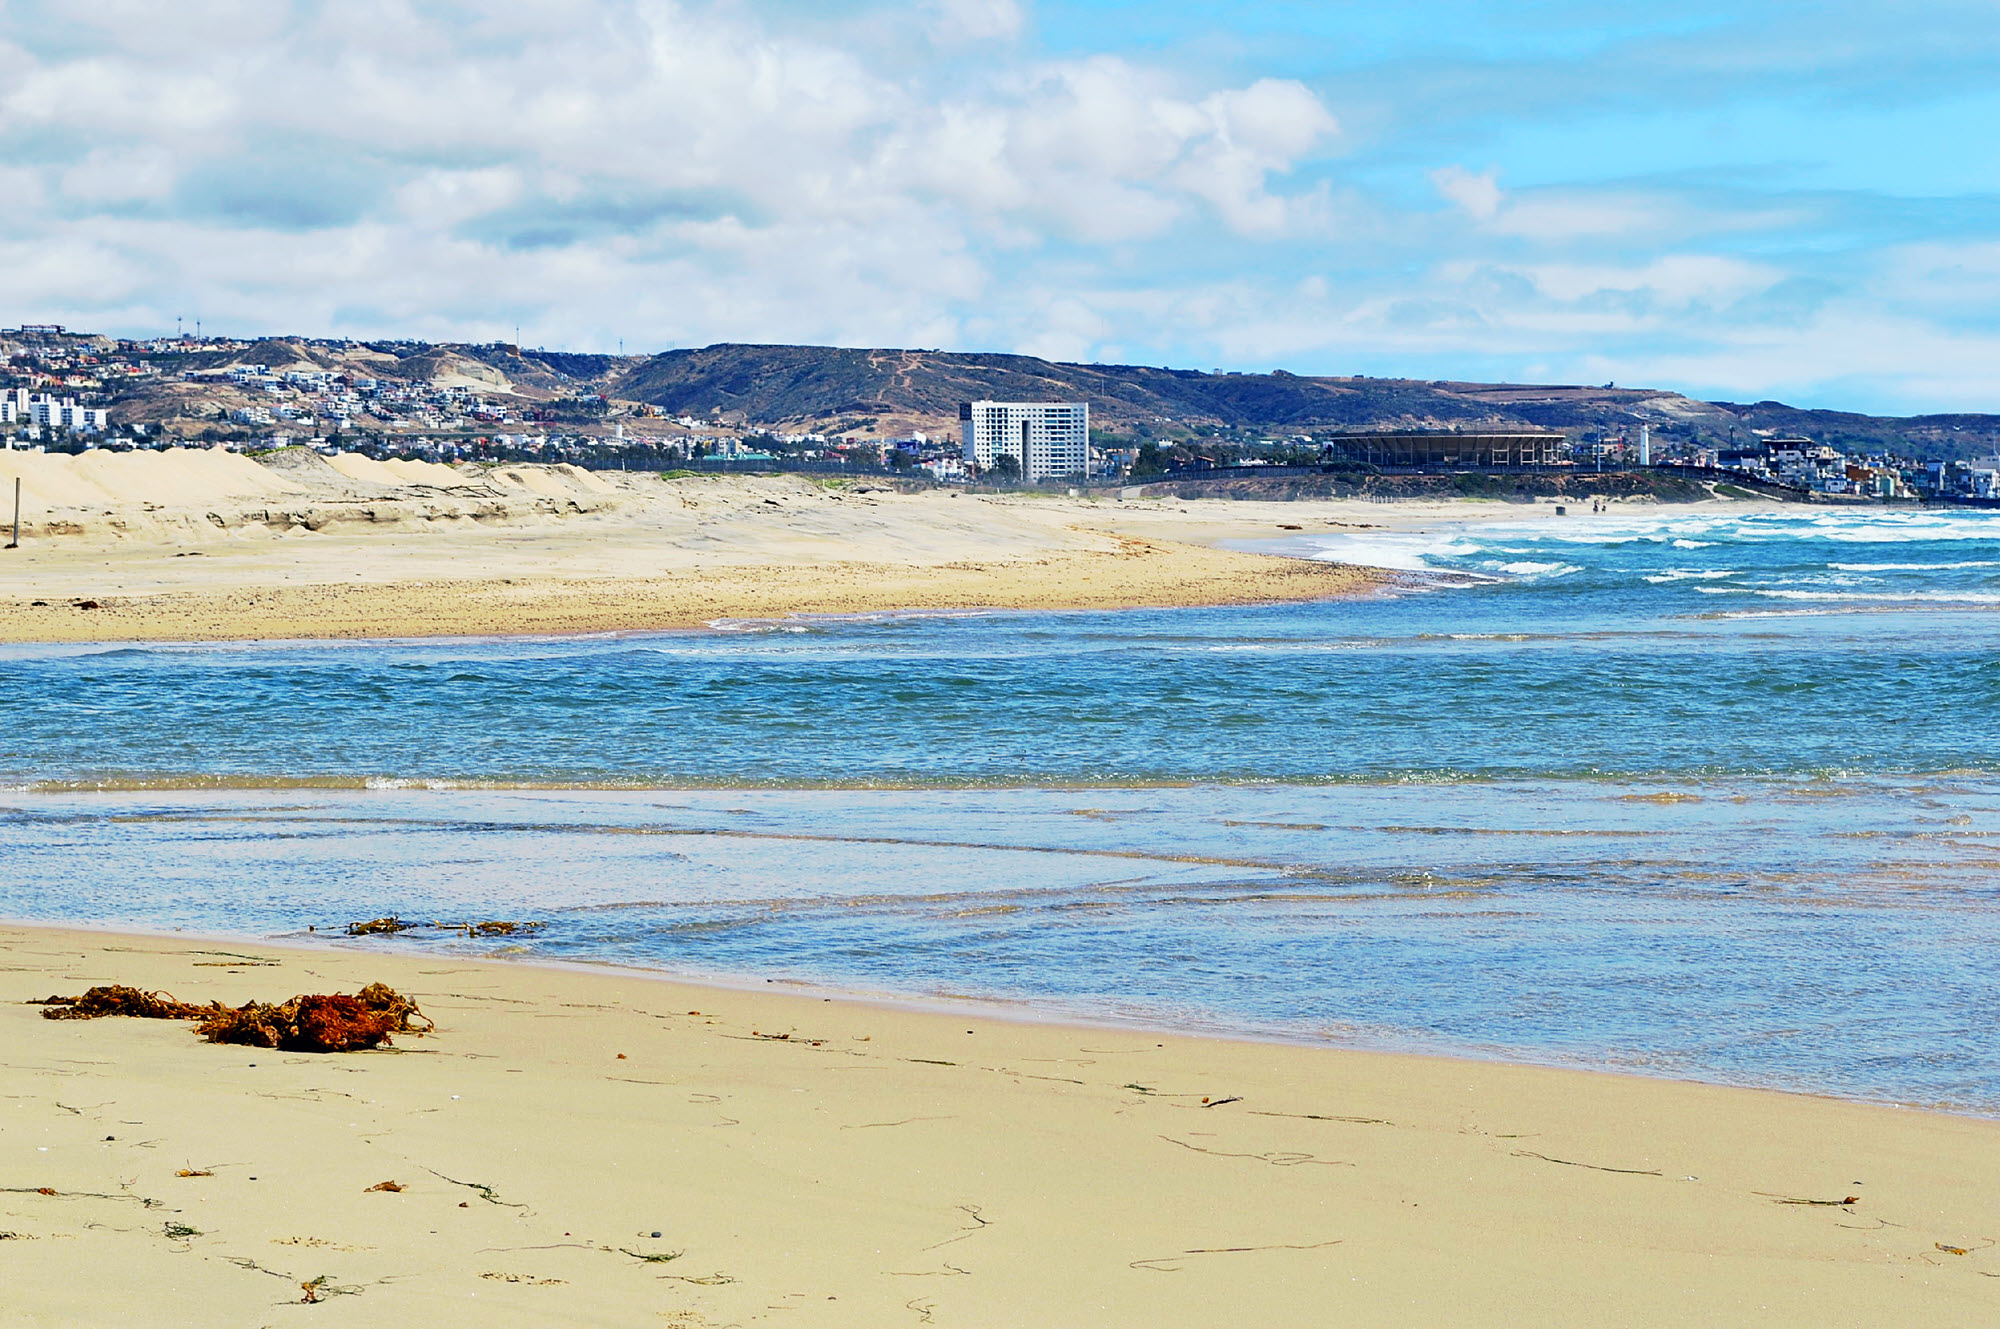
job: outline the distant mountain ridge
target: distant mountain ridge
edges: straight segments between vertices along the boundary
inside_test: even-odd
[[[1118,430],[1149,421],[1282,431],[1379,428],[1526,427],[1618,434],[1648,423],[1660,437],[1705,443],[1746,442],[1760,436],[1802,434],[1854,450],[1892,449],[1953,457],[1989,452],[2000,437],[2000,415],[1875,416],[1797,408],[1773,401],[1747,405],[1707,402],[1659,389],[1296,375],[1291,373],[1217,373],[1145,366],[1064,363],[1011,354],[779,345],[721,344],[661,353],[608,373],[602,389],[610,396],[645,402],[678,414],[704,417],[716,413],[762,423],[803,425],[846,416],[950,423],[961,400],[1084,400],[1091,404],[1094,424]]]
[[[705,414],[717,409],[771,422],[801,422],[844,414],[955,419],[959,402],[971,400],[1086,400],[1098,418],[1112,424],[1151,420],[1247,427],[1359,425],[1389,421],[1471,423],[1497,414],[1483,403],[1412,381],[1301,377],[1280,371],[1268,374],[1217,374],[1146,366],[1071,364],[1014,354],[723,344],[656,355],[609,380],[612,395],[656,404],[676,413]]]
[[[1528,384],[1267,373],[1224,373],[1150,366],[1067,363],[1018,354],[728,343],[641,356],[554,351],[494,343],[356,342],[273,336],[234,347],[171,356],[172,371],[258,364],[277,370],[318,370],[546,401],[586,394],[646,404],[676,415],[773,428],[847,430],[955,430],[959,402],[978,399],[1087,401],[1096,427],[1115,433],[1175,433],[1202,426],[1279,435],[1344,429],[1548,427],[1583,437],[1628,435],[1647,423],[1661,441],[1715,445],[1797,434],[1856,453],[1889,449],[1913,456],[1954,460],[2000,451],[2000,415],[1968,413],[1889,417],[1795,407],[1779,402],[1712,402],[1646,387]],[[117,388],[112,403],[140,419],[182,411],[188,402],[223,390],[179,381],[172,378]],[[63,340],[105,351],[117,343],[87,334],[68,334]],[[0,337],[0,351],[25,349]]]

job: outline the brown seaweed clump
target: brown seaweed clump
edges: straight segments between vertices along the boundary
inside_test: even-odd
[[[536,931],[545,925],[539,922],[520,922],[501,920],[464,924],[468,936],[510,936],[520,932]]]
[[[205,1014],[195,1032],[211,1043],[237,1044],[280,1050],[322,1053],[362,1050],[390,1044],[390,1034],[401,1032],[423,1034],[435,1026],[410,1000],[381,983],[373,983],[354,996],[339,994],[302,994],[276,1006],[253,1002],[237,1008],[220,1008]]]
[[[123,985],[92,986],[81,997],[67,998],[53,995],[33,1003],[44,1006],[43,1017],[49,1019],[91,1019],[112,1016],[159,1019],[200,1019],[220,1008],[183,1002],[164,992],[149,992]]]
[[[376,1047],[386,1042],[396,1023],[389,1015],[368,1010],[354,997],[335,994],[300,995],[276,1006],[252,1001],[239,1008],[226,1008],[205,1016],[195,1031],[210,1043],[237,1044],[269,1049],[318,1052],[354,1051]]]
[[[424,1034],[436,1027],[413,1001],[380,982],[366,985],[358,994],[302,994],[276,1006],[255,1002],[232,1008],[217,1002],[204,1005],[182,1002],[168,994],[118,985],[93,987],[77,998],[54,996],[31,1003],[44,1006],[44,1019],[91,1019],[109,1016],[199,1020],[195,1031],[207,1041],[290,1051],[329,1052],[361,1050],[388,1044],[391,1033]]]
[[[364,986],[355,996],[364,1007],[392,1018],[396,1021],[393,1031],[420,1035],[434,1030],[435,1024],[420,1011],[416,1003],[384,984],[377,982]]]
[[[461,933],[468,937],[499,937],[540,930],[547,925],[538,921],[492,920],[480,922],[449,922],[438,920],[427,923],[412,922],[390,915],[366,921],[348,922],[345,926],[346,936],[398,935],[407,932],[423,931]]]

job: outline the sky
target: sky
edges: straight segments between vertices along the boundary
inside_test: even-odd
[[[632,353],[734,341],[985,350],[1189,368],[1634,385],[1871,412],[2000,411],[2000,13],[1992,1],[1742,0],[1642,7],[1573,0],[1209,5],[1129,0],[512,0],[505,4],[410,0],[0,0],[0,325],[47,321],[134,337],[175,331],[177,317],[210,332],[482,341]]]

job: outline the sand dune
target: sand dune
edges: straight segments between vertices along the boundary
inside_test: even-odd
[[[395,459],[380,461],[355,453],[340,453],[327,458],[327,464],[335,471],[351,479],[387,487],[422,485],[452,488],[469,484],[469,478],[447,466],[436,463]]]
[[[473,478],[452,467],[437,463],[401,458],[392,458],[380,463],[388,472],[393,483],[429,485],[448,488],[466,485]]]
[[[0,449],[0,501],[11,503],[13,480],[20,479],[26,511],[62,513],[64,509],[142,508],[146,505],[204,506],[246,498],[298,493],[301,488],[278,473],[241,455],[218,450],[173,448],[162,452],[88,452],[76,456]]]
[[[617,488],[574,466],[565,464],[552,466],[520,465],[497,467],[487,473],[489,480],[507,486],[551,498],[568,499],[581,495],[617,493]]]

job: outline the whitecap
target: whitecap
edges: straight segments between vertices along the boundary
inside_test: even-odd
[[[1405,538],[1381,537],[1334,538],[1314,542],[1316,546],[1309,555],[1311,559],[1404,571],[1436,571],[1438,565],[1431,560],[1462,557],[1480,552],[1480,546],[1455,537],[1441,537],[1434,535],[1414,535]]]
[[[1652,584],[1668,584],[1684,580],[1711,580],[1739,576],[1739,571],[1732,569],[1677,569],[1667,570],[1658,574],[1648,575],[1643,579]]]
[[[1530,578],[1546,576],[1553,577],[1566,575],[1582,570],[1578,566],[1559,562],[1544,563],[1529,561],[1516,561],[1506,563],[1492,564],[1497,570],[1517,577]]]
[[[1804,601],[1863,602],[1914,602],[2000,605],[2000,594],[1922,590],[1910,590],[1893,592],[1817,591],[1774,589],[1756,589],[1752,592],[1762,597]]]
[[[1968,560],[1966,561],[1926,563],[1847,563],[1835,562],[1828,564],[1832,569],[1850,572],[1921,571],[1934,571],[2000,567],[2000,560]]]

